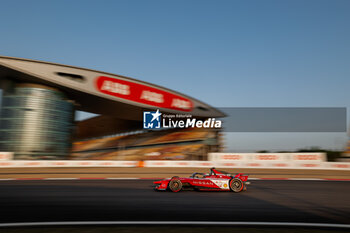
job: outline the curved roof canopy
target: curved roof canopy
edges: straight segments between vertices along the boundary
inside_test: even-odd
[[[41,84],[57,88],[64,92],[68,98],[75,101],[77,110],[90,112],[98,114],[114,116],[121,119],[141,121],[142,117],[142,112],[146,110],[154,110],[158,109],[162,112],[169,113],[188,113],[195,117],[223,117],[226,115],[214,108],[198,100],[172,90],[128,77],[94,70],[52,63],[25,59],[0,56],[0,80],[8,79],[25,82]]]

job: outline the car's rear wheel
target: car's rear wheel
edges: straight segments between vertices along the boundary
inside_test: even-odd
[[[235,178],[231,180],[230,183],[230,189],[234,192],[239,192],[243,190],[244,185],[241,179],[237,178]]]
[[[170,181],[168,186],[171,191],[173,192],[177,192],[181,191],[183,185],[182,184],[181,180],[179,180],[179,177],[175,176],[170,180]]]

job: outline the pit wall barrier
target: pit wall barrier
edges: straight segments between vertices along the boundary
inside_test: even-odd
[[[335,163],[329,162],[331,163],[326,162],[326,158],[327,158],[325,153],[304,153],[299,153],[208,153],[208,161],[216,162],[223,166],[223,167],[234,166],[250,168],[264,168],[271,169],[276,168],[299,169],[349,169],[350,165],[346,163],[342,164]]]
[[[346,170],[350,170],[350,163],[342,162],[326,162],[326,153],[208,153],[208,161],[189,161],[179,160],[175,161],[165,160],[126,161],[92,160],[10,160],[13,156],[13,152],[0,152],[0,155],[4,155],[0,159],[0,168],[43,167],[193,167],[206,168],[210,167],[225,168],[245,168],[268,169],[321,169],[330,170],[335,169]]]
[[[222,161],[165,161],[161,160],[157,161],[153,160],[154,161],[144,161],[144,167],[200,167],[207,168],[211,167],[222,168],[240,168],[273,169],[316,169],[331,170],[335,169],[340,170],[350,170],[350,163],[330,162],[318,162],[320,163],[312,162],[297,162],[293,163],[291,162],[287,163],[275,162],[244,162]]]
[[[275,162],[303,162],[307,161],[311,162],[326,162],[326,153],[208,153],[208,161],[226,161],[249,162],[268,161]]]
[[[208,168],[212,167],[221,168],[241,168],[264,169],[304,169],[339,170],[350,170],[350,163],[342,162],[288,162],[290,163],[282,162],[258,161],[239,162],[233,161],[166,161],[162,160],[130,161],[112,161],[90,160],[84,160],[80,161],[76,160],[69,161],[65,160],[60,161],[40,160],[31,161],[25,160],[10,160],[8,161],[0,161],[0,168],[24,168],[47,167],[58,167],[62,168],[77,167],[81,168],[94,167],[145,167],[153,168],[162,167],[174,167],[183,168],[187,167],[200,168]]]
[[[139,161],[119,161],[97,160],[10,160],[8,161],[0,161],[0,168],[21,167],[137,167],[139,163]]]

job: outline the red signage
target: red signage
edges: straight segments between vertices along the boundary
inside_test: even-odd
[[[161,108],[165,108],[169,109],[185,111],[191,111],[193,107],[193,103],[188,99],[175,94],[152,87],[145,85],[137,83],[119,79],[108,77],[101,76],[96,78],[96,87],[99,92],[106,94],[128,100]]]
[[[278,160],[278,156],[277,155],[273,155],[268,154],[264,155],[258,155],[257,158],[259,160]]]
[[[304,154],[300,155],[296,155],[294,158],[297,160],[319,160],[320,158],[320,156],[318,155],[311,155],[307,154]]]
[[[223,159],[226,160],[240,160],[242,156],[240,155],[234,155],[226,154],[228,155],[223,155]]]

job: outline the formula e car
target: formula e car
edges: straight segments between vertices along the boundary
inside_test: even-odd
[[[178,192],[182,190],[189,190],[212,191],[226,191],[241,192],[242,190],[246,190],[248,176],[241,173],[235,174],[237,175],[232,175],[226,172],[217,170],[215,168],[211,168],[209,174],[199,173],[194,173],[188,178],[181,178],[177,176],[170,178],[154,182],[155,186],[155,190],[160,191],[170,190],[173,192]]]

